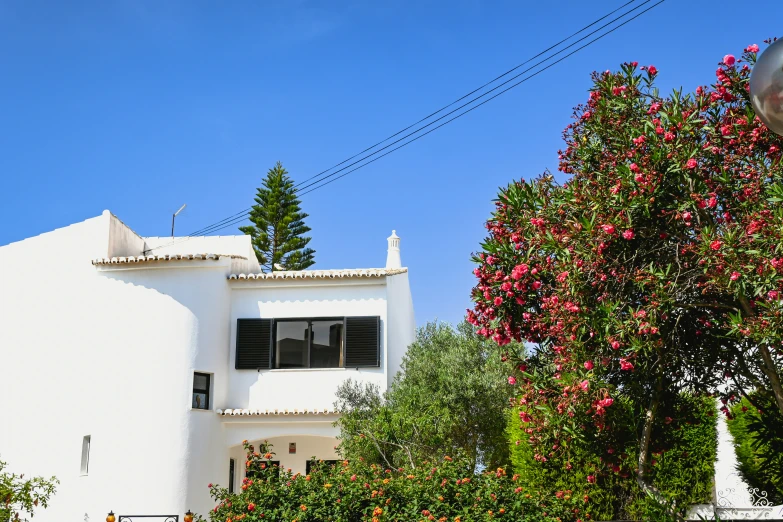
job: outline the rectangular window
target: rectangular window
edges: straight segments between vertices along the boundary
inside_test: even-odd
[[[336,368],[343,367],[343,345],[344,319],[313,319],[275,320],[275,368]]]
[[[82,451],[81,456],[81,475],[88,475],[89,463],[90,446],[91,442],[91,437],[92,436],[88,435],[83,437]]]
[[[209,409],[210,385],[211,375],[209,374],[196,372],[194,373],[193,384],[192,408],[197,409]]]
[[[306,473],[308,476],[317,463],[320,468],[325,470],[332,466],[337,464],[341,461],[335,460],[316,460],[318,461],[311,460],[306,461]]]
[[[291,318],[281,319],[259,318],[237,318],[235,368],[241,370],[329,368],[381,367],[381,321],[379,315],[335,318]]]
[[[228,487],[229,493],[234,493],[235,469],[235,459],[230,459],[229,472],[229,476]]]

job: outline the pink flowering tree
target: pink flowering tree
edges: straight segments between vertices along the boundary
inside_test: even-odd
[[[467,316],[481,334],[495,340],[506,358],[513,361],[521,425],[539,460],[568,459],[571,446],[581,439],[603,442],[605,450],[619,430],[620,415],[612,414],[620,399],[641,407],[637,431],[638,461],[604,452],[592,482],[609,473],[634,473],[640,487],[666,505],[666,499],[650,484],[650,452],[656,435],[681,423],[676,399],[682,392],[720,393],[726,405],[755,390],[770,398],[783,416],[781,373],[783,366],[783,195],[782,138],[770,132],[754,114],[748,95],[749,74],[760,48],[752,44],[739,60],[728,54],[720,63],[715,84],[687,93],[676,91],[664,97],[655,89],[656,67],[625,63],[618,72],[595,73],[588,102],[576,110],[573,123],[566,128],[558,169],[569,178],[562,186],[548,173],[534,180],[516,182],[501,191],[487,226],[489,234],[475,258],[477,283],[472,293],[475,306]],[[508,349],[512,340],[537,344],[530,357],[519,356]]]

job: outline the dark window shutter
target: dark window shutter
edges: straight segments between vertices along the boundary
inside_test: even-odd
[[[235,369],[271,369],[271,355],[272,319],[253,319],[237,319],[236,355],[235,364]]]
[[[380,317],[376,316],[371,317],[347,317],[346,322],[345,347],[346,351],[345,360],[345,367],[380,367]]]

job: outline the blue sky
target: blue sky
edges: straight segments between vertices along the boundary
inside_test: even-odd
[[[0,2],[0,181],[0,246],[111,210],[142,235],[169,235],[170,215],[184,202],[189,206],[177,219],[177,231],[186,234],[248,207],[265,171],[280,159],[296,181],[308,178],[443,106],[625,2],[619,0],[528,2],[498,1],[346,1],[322,2],[92,1],[46,2],[7,0]],[[682,86],[689,90],[712,81],[719,60],[727,53],[739,54],[744,46],[783,33],[781,0],[757,0],[747,14],[738,2],[668,0],[642,17],[528,82],[436,132],[302,199],[319,268],[377,267],[385,263],[386,238],[394,228],[402,238],[402,262],[409,267],[418,324],[437,318],[454,322],[462,319],[473,282],[470,254],[479,247],[498,186],[556,168],[562,129],[568,124],[572,106],[585,100],[591,71],[617,67],[624,60],[657,65],[661,90]]]

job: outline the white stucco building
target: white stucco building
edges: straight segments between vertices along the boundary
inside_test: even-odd
[[[377,383],[383,390],[389,385],[414,334],[415,324],[407,271],[400,263],[398,236],[389,237],[386,268],[260,273],[248,236],[172,238],[140,237],[107,210],[98,217],[0,248],[0,394],[3,410],[0,426],[0,459],[7,461],[12,472],[56,477],[62,482],[49,508],[38,513],[34,520],[100,522],[110,509],[119,514],[183,514],[188,508],[204,515],[213,505],[206,485],[211,482],[238,487],[245,471],[241,441],[272,441],[280,466],[305,473],[309,458],[336,459],[335,388],[347,378]]]

